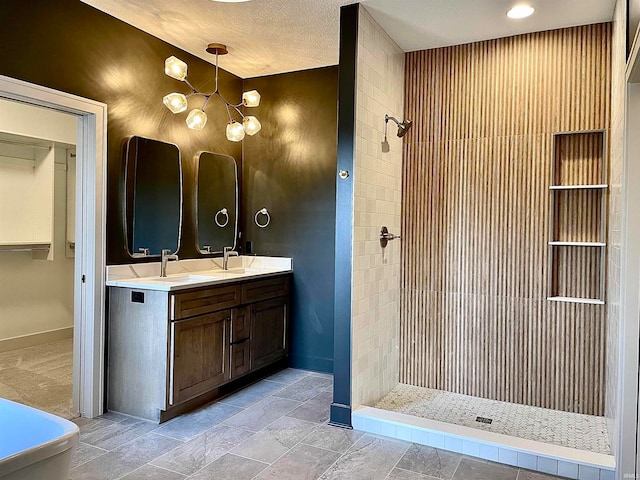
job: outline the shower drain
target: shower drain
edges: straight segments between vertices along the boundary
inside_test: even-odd
[[[493,420],[490,418],[483,417],[477,416],[475,421],[486,424],[491,424]]]

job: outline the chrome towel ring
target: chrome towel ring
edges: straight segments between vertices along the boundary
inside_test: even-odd
[[[225,227],[228,224],[229,220],[229,216],[227,208],[223,208],[217,212],[214,217],[215,223],[221,228]],[[218,218],[221,214],[223,221],[223,222],[219,221]]]
[[[255,222],[258,227],[263,228],[267,227],[270,223],[271,218],[267,208],[263,208],[259,210],[255,214],[254,218]],[[263,215],[266,216],[266,222],[264,223],[260,223],[259,218],[258,220],[259,215]]]

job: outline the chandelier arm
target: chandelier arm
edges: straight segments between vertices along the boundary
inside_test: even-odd
[[[240,116],[244,119],[245,115],[243,113],[238,107],[242,105],[242,103],[235,105],[225,99],[223,95],[218,92],[219,93],[216,93],[220,98],[227,106],[232,108],[236,111],[237,111]]]
[[[241,110],[236,106],[235,105],[231,105],[231,107],[233,107],[238,113],[241,117],[243,120],[245,117],[245,116]]]
[[[229,108],[229,104],[225,102],[225,106],[228,114],[230,123],[234,121],[233,120],[230,109]]]
[[[185,77],[183,81],[195,92],[198,92],[196,88],[188,81],[187,77]]]
[[[218,72],[219,68],[218,63],[218,58],[219,54],[217,49],[215,55],[216,55],[215,66],[215,88],[214,93],[218,93]]]
[[[208,102],[211,97],[211,94],[208,95],[200,94],[205,97],[205,99],[202,107],[201,110],[204,110]]]

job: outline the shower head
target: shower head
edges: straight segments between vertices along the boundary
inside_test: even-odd
[[[389,115],[385,115],[385,138],[386,136],[386,126],[389,120],[394,121],[398,127],[397,134],[398,137],[401,138],[408,132],[412,125],[412,120],[405,120],[401,122],[395,118]]]
[[[410,120],[406,120],[399,124],[398,123],[398,127],[397,136],[401,138],[402,137],[406,134],[411,127],[412,125],[412,121]]]

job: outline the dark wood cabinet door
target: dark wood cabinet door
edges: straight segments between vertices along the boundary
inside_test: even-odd
[[[197,396],[228,381],[230,377],[229,366],[229,337],[230,311],[226,310],[171,323],[171,335],[169,404],[174,405]]]
[[[288,297],[275,298],[276,299],[259,302],[250,305],[251,311],[251,369],[254,370],[285,357],[287,353],[287,340],[286,336],[288,317]]]

